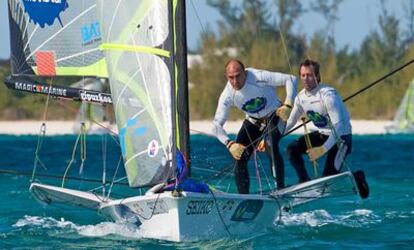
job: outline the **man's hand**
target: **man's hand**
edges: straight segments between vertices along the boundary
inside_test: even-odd
[[[233,142],[235,141],[229,141],[226,146],[233,157],[235,159],[239,161],[246,147],[243,145],[239,143]]]
[[[284,104],[276,110],[276,113],[285,123],[288,119],[292,109],[292,105],[290,103],[286,103]]]
[[[324,154],[326,153],[326,149],[322,146],[318,146],[320,147],[315,147],[311,148],[306,151],[309,156],[311,161],[315,161],[319,158]]]
[[[265,140],[264,139],[260,141],[256,148],[258,150],[256,151],[263,152],[264,152],[266,148],[265,144]]]

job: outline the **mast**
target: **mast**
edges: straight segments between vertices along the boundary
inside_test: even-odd
[[[171,27],[170,32],[170,37],[169,35],[170,42],[169,44],[171,53],[170,62],[170,66],[171,88],[171,103],[172,133],[172,147],[171,152],[172,150],[171,163],[171,169],[174,169],[177,165],[177,148],[179,145],[179,141],[177,140],[179,135],[177,123],[176,116],[177,109],[176,96],[176,92],[178,88],[176,80],[176,74],[175,70],[177,67],[175,60],[176,47],[175,46],[175,26],[174,15],[175,11],[174,6],[174,0],[168,0],[168,17],[169,27]]]
[[[175,43],[174,54],[176,73],[175,80],[177,88],[175,98],[175,104],[176,108],[175,121],[177,128],[177,146],[181,153],[182,153],[187,164],[188,175],[190,175],[190,144],[189,140],[190,136],[189,131],[189,116],[188,93],[188,83],[187,60],[186,14],[185,9],[185,0],[174,0],[176,5],[174,13],[175,31],[174,39]]]

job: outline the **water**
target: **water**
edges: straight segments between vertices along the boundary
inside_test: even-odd
[[[37,202],[28,191],[30,177],[38,138],[34,136],[0,136],[0,169],[6,169],[30,175],[0,174],[0,249],[16,248],[69,249],[75,248],[88,249],[100,248],[109,249],[159,249],[163,248],[192,249],[267,249],[271,248],[342,249],[346,248],[359,249],[413,249],[414,242],[414,135],[377,135],[373,136],[354,136],[353,152],[347,161],[351,169],[364,169],[371,189],[371,195],[366,201],[353,197],[342,197],[323,200],[300,207],[276,220],[273,227],[265,233],[247,238],[228,238],[219,240],[188,243],[175,243],[141,238],[134,226],[109,222],[92,211],[80,208],[45,206]],[[192,160],[194,167],[193,173],[210,180],[224,190],[235,190],[232,174],[222,175],[219,180],[211,178],[213,170],[221,170],[231,164],[231,159],[225,148],[214,139],[194,134],[191,139],[194,146]],[[38,173],[43,174],[61,175],[70,161],[76,136],[60,136],[45,138],[38,154],[42,162],[37,165]],[[88,137],[83,177],[87,178],[100,179],[103,156],[101,152],[103,140],[100,136]],[[119,151],[117,143],[107,137],[107,176],[112,176],[119,160]],[[67,176],[79,176],[80,159],[78,153]],[[290,165],[286,162],[286,182],[291,185],[297,181]],[[67,180],[66,185],[73,187],[85,189],[96,184]],[[259,155],[259,161],[268,175],[267,158]],[[285,149],[287,144],[297,137],[289,136],[282,140],[281,148]],[[43,182],[59,184],[61,179],[39,178]],[[264,174],[262,174],[263,188],[269,188]],[[253,181],[255,169],[252,164],[250,171]],[[121,189],[115,189],[114,194],[121,193]],[[42,163],[47,169],[43,169]]]

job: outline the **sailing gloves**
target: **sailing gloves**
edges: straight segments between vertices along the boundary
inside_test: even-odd
[[[311,148],[306,151],[310,158],[310,159],[312,162],[317,160],[319,158],[324,154],[325,154],[327,150],[326,150],[324,146],[318,146],[320,147],[315,147]]]
[[[239,161],[246,147],[243,145],[239,143],[232,141],[230,141],[226,143],[226,146],[233,157],[235,159]]]
[[[277,117],[278,116],[285,122],[287,121],[292,110],[292,103],[289,101],[286,102],[276,110]]]

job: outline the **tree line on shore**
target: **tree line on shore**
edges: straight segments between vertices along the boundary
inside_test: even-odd
[[[230,0],[207,0],[208,4],[218,10],[223,19],[219,23],[219,32],[215,33],[204,26],[200,41],[200,45],[196,52],[202,59],[188,70],[190,85],[189,95],[190,101],[190,118],[194,120],[213,118],[219,96],[225,85],[224,65],[228,59],[236,57],[245,63],[247,67],[253,67],[297,75],[299,63],[306,58],[320,61],[322,81],[335,87],[344,99],[397,67],[414,58],[414,0],[409,0],[406,7],[407,15],[403,17],[397,17],[387,11],[384,0],[380,1],[382,9],[378,17],[379,29],[366,34],[360,48],[350,49],[348,45],[339,49],[334,39],[335,24],[338,20],[337,12],[343,0],[336,1],[314,0],[305,8],[299,0],[276,0],[272,2],[261,0],[243,0],[241,4],[235,6]],[[388,78],[373,88],[353,98],[346,103],[353,119],[392,119],[403,95],[414,75],[414,66],[409,66],[403,70]],[[0,119],[5,120],[32,119],[74,119],[79,104],[71,102],[64,103],[52,101],[45,114],[46,97],[8,90],[4,84],[0,84]],[[294,24],[308,11],[319,13],[326,21],[326,27],[311,34],[301,31],[295,31]],[[10,74],[9,61],[1,61],[0,66],[0,81],[4,83],[4,78]],[[231,119],[238,119],[243,115],[236,111],[231,114]],[[276,18],[269,18],[272,10],[276,11]],[[64,83],[68,86],[72,80],[66,79]],[[282,100],[285,94],[282,90],[279,94]],[[405,20],[406,27],[400,24]]]

